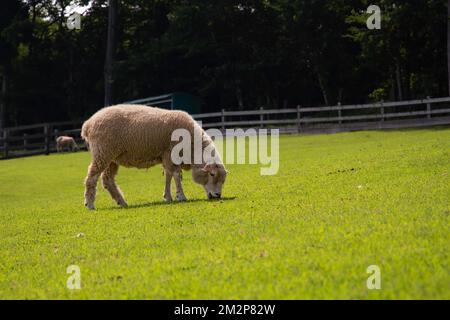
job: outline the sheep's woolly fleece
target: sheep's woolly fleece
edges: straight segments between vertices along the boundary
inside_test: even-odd
[[[181,111],[174,111],[139,105],[118,105],[101,109],[83,124],[81,135],[88,144],[93,156],[93,160],[107,163],[113,161],[121,165],[128,167],[148,168],[162,161],[162,157],[177,143],[171,140],[172,131],[181,128],[188,130],[193,138],[195,129],[200,127],[188,113]],[[202,139],[203,148],[213,142],[209,135],[203,134]],[[99,167],[103,165],[98,163]]]
[[[75,141],[72,137],[68,136],[60,136],[56,139],[57,147],[57,151],[62,151],[63,149],[67,149],[74,150],[78,149],[78,147]]]

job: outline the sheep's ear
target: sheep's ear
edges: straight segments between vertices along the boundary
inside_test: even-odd
[[[202,171],[207,172],[211,172],[216,168],[216,164],[206,164],[202,169]]]

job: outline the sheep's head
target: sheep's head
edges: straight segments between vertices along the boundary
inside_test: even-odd
[[[196,166],[192,168],[192,172],[193,180],[197,183],[203,186],[206,192],[208,199],[217,199],[221,197],[222,193],[222,189],[226,179],[227,172],[222,164],[211,163],[213,164],[207,164],[203,166]]]

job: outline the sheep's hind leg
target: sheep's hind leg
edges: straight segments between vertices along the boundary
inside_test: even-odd
[[[171,185],[172,173],[168,170],[164,169],[165,181],[165,188],[163,196],[165,202],[170,202],[172,201],[171,190]]]
[[[105,167],[100,163],[94,161],[89,165],[87,177],[85,179],[85,205],[88,209],[93,210],[95,209],[94,202],[95,202],[97,182],[101,173]]]
[[[181,180],[182,180],[181,171],[181,169],[178,169],[174,171],[173,175],[176,186],[176,197],[178,201],[187,201],[187,199],[183,192]]]
[[[126,207],[128,206],[120,189],[117,185],[115,181],[115,176],[117,175],[119,166],[115,162],[111,162],[108,167],[104,170],[101,176],[102,178],[102,182],[103,186],[110,194],[113,200],[115,200],[118,205],[122,207]]]

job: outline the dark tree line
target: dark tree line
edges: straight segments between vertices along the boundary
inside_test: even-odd
[[[199,96],[205,101],[204,112],[225,108],[248,109],[259,107],[276,108],[299,105],[312,106],[355,103],[382,100],[400,100],[449,95],[448,77],[450,60],[447,51],[449,13],[446,0],[376,1],[382,11],[381,30],[368,30],[366,9],[373,1],[359,0],[267,0],[263,1],[203,0],[117,0],[117,19],[108,27],[117,30],[107,52],[108,0],[3,0],[0,15],[0,72],[2,76],[0,117],[7,126],[30,123],[84,118],[105,104],[119,102],[176,91],[186,91]],[[68,6],[74,4],[83,5],[92,4],[83,15],[80,29],[69,30],[66,25]]]

